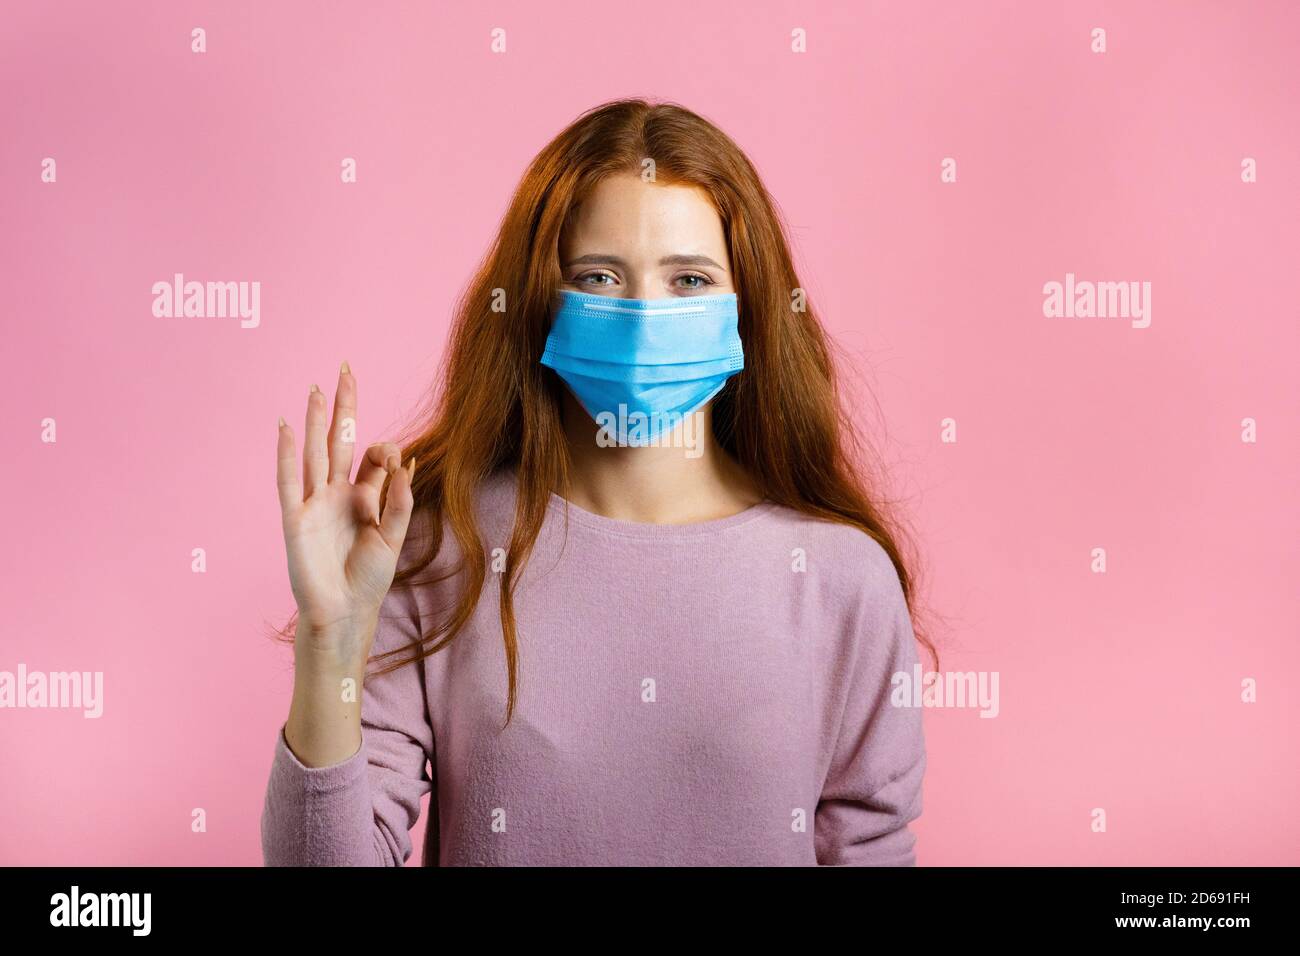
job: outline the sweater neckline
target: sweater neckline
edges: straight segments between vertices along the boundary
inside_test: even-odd
[[[562,522],[572,523],[606,534],[626,537],[660,539],[707,536],[748,524],[771,512],[778,504],[766,498],[738,512],[719,518],[680,524],[661,524],[629,521],[601,515],[584,508],[551,491],[547,504],[548,510]],[[510,478],[513,485],[516,477],[511,470]]]

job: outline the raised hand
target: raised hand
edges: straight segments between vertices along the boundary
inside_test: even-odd
[[[308,396],[301,479],[299,475],[293,430],[280,418],[277,447],[277,480],[289,576],[298,611],[295,651],[300,669],[307,654],[311,668],[331,672],[354,672],[363,667],[373,639],[379,608],[391,585],[413,509],[411,485],[416,462],[401,467],[399,446],[388,442],[369,446],[364,454],[354,483],[350,479],[355,449],[357,393],[356,381],[345,361],[340,370],[331,422],[324,394],[314,384]],[[392,476],[381,515],[380,500],[386,476]]]

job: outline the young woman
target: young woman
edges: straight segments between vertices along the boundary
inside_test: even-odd
[[[369,446],[352,483],[357,379],[343,363],[330,418],[325,394],[311,386],[300,480],[292,429],[280,419],[277,474],[295,613],[295,684],[288,718],[279,731],[261,824],[267,865],[400,865],[409,858],[422,796],[433,791],[423,859],[425,865],[912,865],[925,759],[920,710],[891,704],[891,677],[917,662],[911,613],[912,582],[888,522],[859,480],[824,335],[799,288],[780,221],[751,163],[723,132],[686,109],[634,100],[609,103],[580,117],[536,157],[515,194],[494,245],[460,305],[428,429],[406,445]]]

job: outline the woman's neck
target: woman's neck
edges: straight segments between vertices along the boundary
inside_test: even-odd
[[[714,441],[710,408],[704,409],[657,445],[641,447],[601,447],[597,442],[598,427],[568,394],[562,411],[570,455],[569,488],[556,490],[579,508],[613,519],[646,524],[688,524],[728,517],[757,504],[763,497],[745,471]]]

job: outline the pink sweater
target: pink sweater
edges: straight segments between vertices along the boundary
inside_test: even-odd
[[[490,572],[471,625],[450,646],[424,661],[366,681],[362,701],[362,745],[354,757],[325,768],[306,768],[289,750],[279,727],[261,822],[266,865],[400,865],[409,859],[422,796],[434,791],[423,856],[424,865],[912,865],[925,756],[920,709],[891,705],[891,674],[911,671],[917,652],[897,574],[883,549],[864,533],[765,502],[734,516],[694,525],[646,525],[613,520],[567,504],[556,496],[515,598],[521,648],[518,699],[513,721],[503,730],[507,681],[498,605],[500,575],[491,572],[491,550],[508,548],[514,497],[514,478],[505,472],[484,483],[479,507]],[[382,608],[373,653],[405,646],[451,601],[455,581],[390,592]],[[402,562],[422,541],[414,521]]]

